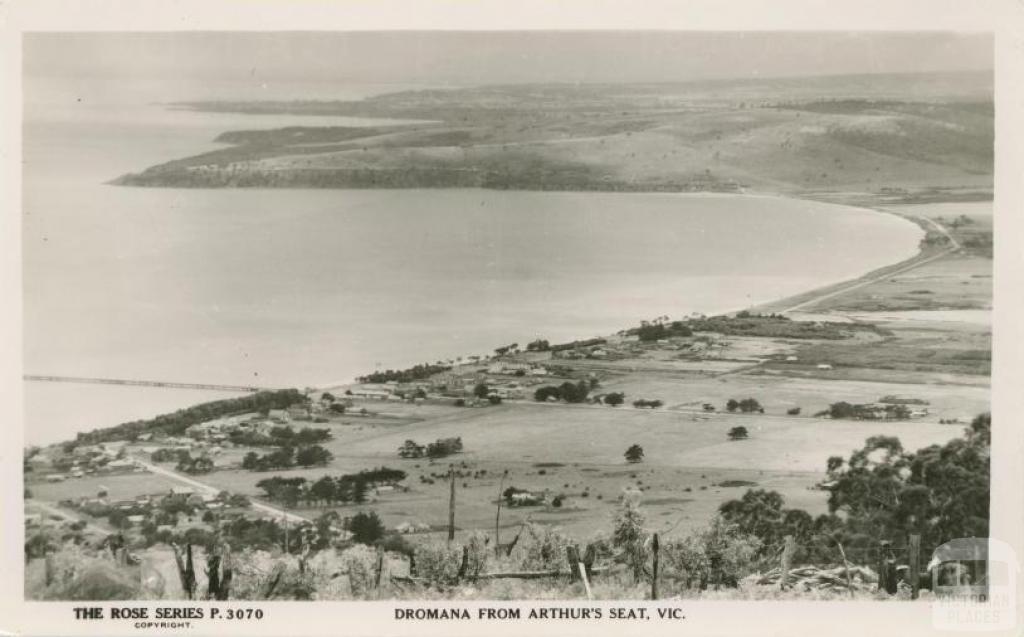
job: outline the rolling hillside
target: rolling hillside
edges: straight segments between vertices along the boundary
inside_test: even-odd
[[[123,185],[194,187],[304,187],[337,188],[470,187],[542,190],[667,191],[759,191],[826,196],[853,192],[900,200],[988,197],[992,188],[993,110],[990,85],[983,76],[965,75],[956,80],[947,76],[812,78],[806,80],[748,81],[671,85],[527,85],[393,93],[357,102],[289,102],[203,103],[178,106],[206,110],[384,117],[428,122],[366,128],[295,127],[270,131],[233,131],[217,139],[230,147],[164,164],[116,180]]]

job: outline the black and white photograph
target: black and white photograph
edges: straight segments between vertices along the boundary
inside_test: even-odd
[[[21,602],[74,604],[63,620],[106,619],[89,629],[212,635],[229,612],[256,627],[268,602],[294,602],[314,613],[323,602],[380,602],[391,625],[417,623],[431,634],[461,620],[544,621],[667,632],[685,630],[684,610],[702,602],[807,602],[870,610],[1016,597],[1016,539],[992,530],[1003,506],[993,496],[993,431],[1016,426],[998,409],[993,425],[995,246],[1020,252],[1019,236],[996,236],[996,36],[978,30],[264,29],[135,30],[23,31],[20,48],[20,208],[3,212],[18,219],[20,306],[18,430],[22,499],[3,531],[23,536]],[[939,628],[978,629],[966,615],[934,616]],[[517,635],[533,624],[503,625]]]

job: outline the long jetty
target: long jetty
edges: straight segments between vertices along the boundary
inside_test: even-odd
[[[232,385],[174,382],[147,380],[102,378],[44,375],[24,375],[23,380],[34,382],[52,382],[75,383],[153,387],[175,389],[206,390],[252,393],[271,390],[270,388],[242,385]]]

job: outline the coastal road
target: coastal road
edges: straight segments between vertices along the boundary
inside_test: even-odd
[[[790,307],[780,310],[781,313],[795,312],[825,300],[846,294],[852,291],[910,271],[944,257],[959,250],[961,246],[957,240],[940,224],[930,219],[922,217],[914,217],[930,225],[940,233],[947,237],[950,243],[949,247],[930,256],[916,260],[900,268],[882,273],[871,277],[859,279],[834,291],[824,293],[805,300]]]
[[[176,472],[143,460],[136,456],[132,459],[139,465],[156,474],[164,476],[181,483],[197,489],[206,493],[217,494],[221,490],[213,486],[188,477]],[[296,523],[310,522],[311,520],[305,517],[259,501],[250,499],[252,509],[262,512],[273,518],[283,518],[289,522]]]

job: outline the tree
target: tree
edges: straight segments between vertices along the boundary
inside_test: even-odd
[[[641,462],[644,456],[643,448],[637,444],[633,444],[628,448],[624,454],[627,461],[631,463],[636,463]]]
[[[648,534],[644,527],[645,517],[636,498],[626,497],[617,513],[613,522],[612,543],[614,547],[623,553],[627,563],[632,567],[635,581],[639,581],[643,574],[647,556],[645,546]]]
[[[633,401],[633,406],[637,408],[648,408],[655,409],[661,407],[664,402],[658,399],[653,400],[640,399]]]
[[[732,427],[728,433],[728,438],[731,440],[740,440],[747,439],[749,436],[748,430],[742,426]]]
[[[739,407],[739,402],[734,399],[729,399],[726,404],[726,409],[731,413],[736,411]]]
[[[336,399],[334,395],[329,392],[323,392],[321,396],[321,401],[333,403]]]
[[[487,398],[490,404],[495,405],[501,404],[502,403],[502,399],[500,396],[496,395],[489,395]]]
[[[338,492],[336,482],[328,476],[323,476],[311,485],[308,496],[315,501],[322,502],[326,505],[336,501]]]
[[[478,383],[473,390],[473,394],[478,398],[483,399],[487,398],[490,391],[489,387],[484,383]]]
[[[372,544],[380,539],[384,536],[385,528],[378,515],[372,511],[368,513],[361,512],[352,517],[348,525],[348,529],[352,534],[353,541],[363,544]]]
[[[975,418],[962,437],[941,445],[933,445],[912,453],[904,451],[897,437],[873,436],[844,463],[831,462],[829,508],[830,513],[846,516],[848,530],[873,537],[888,538],[915,531],[922,535],[922,544],[934,546],[957,537],[985,537],[988,533],[990,478],[990,414],[984,414]]]
[[[439,458],[461,452],[463,448],[463,444],[460,437],[439,439],[427,445],[426,451],[426,455],[431,458]]]
[[[527,351],[546,351],[550,349],[550,344],[548,340],[544,339],[538,339],[527,344]]]
[[[738,404],[739,408],[743,413],[764,412],[764,410],[760,403],[756,399],[750,398],[742,399]]]
[[[567,402],[572,403],[581,403],[585,401],[589,393],[590,388],[587,382],[581,380],[575,384],[567,381],[558,387],[560,397]]]
[[[317,551],[326,549],[332,544],[336,534],[334,529],[341,528],[343,523],[339,514],[335,511],[328,511],[314,518],[313,525],[314,532],[313,539],[310,545],[311,549]]]
[[[831,560],[835,540],[847,547],[875,547],[879,541],[902,537],[910,533],[920,533],[923,546],[937,546],[958,537],[988,537],[991,415],[983,414],[975,418],[962,437],[941,445],[933,445],[914,452],[906,452],[897,437],[875,436],[866,440],[864,446],[845,459],[834,455],[827,460],[829,514],[812,519],[805,511],[783,508],[783,497],[774,491],[749,490],[741,500],[728,501],[719,508],[723,519],[760,539],[766,547],[777,546],[785,535],[794,535],[809,561]]]
[[[325,465],[333,459],[333,454],[318,444],[299,448],[295,455],[295,464],[306,467],[317,465]]]
[[[547,402],[550,398],[561,399],[561,393],[558,387],[552,386],[544,386],[537,389],[534,393],[534,400],[538,402]]]
[[[605,395],[604,399],[604,403],[613,406],[617,406],[623,404],[625,397],[624,393],[618,392],[613,392]]]
[[[362,480],[355,480],[352,484],[352,499],[355,503],[360,504],[366,502],[367,498],[368,487],[366,481]]]
[[[398,455],[403,458],[422,458],[425,452],[425,447],[416,443],[414,440],[406,440],[398,450]]]
[[[743,533],[750,534],[758,538],[766,545],[776,545],[782,540],[783,534],[781,529],[784,500],[778,492],[759,489],[750,489],[740,499],[728,501],[720,506],[719,512],[724,522],[735,526]]]

